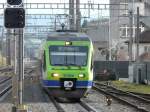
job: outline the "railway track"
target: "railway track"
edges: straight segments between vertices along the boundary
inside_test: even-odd
[[[3,67],[1,68],[0,69],[1,76],[0,79],[0,101],[2,101],[7,95],[11,90],[12,88],[12,83],[11,80],[12,82],[12,77],[8,75],[11,74],[13,71],[12,67]]]
[[[1,73],[6,72],[12,71],[14,69],[11,67],[5,66],[7,67],[1,67],[0,70]]]
[[[52,102],[56,108],[57,110],[57,112],[65,112],[65,111],[61,106],[56,100],[55,98],[50,95],[48,91],[44,89],[45,94],[46,93],[48,97]]]
[[[11,78],[5,78],[7,79],[3,79],[0,83],[0,101],[2,101],[7,95],[11,90],[12,88]]]
[[[147,99],[150,100],[150,94],[139,93],[133,92],[129,92],[131,93],[139,96],[145,98],[143,99]]]
[[[0,85],[5,83],[5,82],[10,80],[12,78],[10,77],[6,78],[5,78],[0,81]]]
[[[114,93],[119,95],[126,95],[126,96],[134,97],[135,98],[139,100],[141,100],[145,102],[150,103],[150,100],[149,100],[150,99],[150,95],[147,96],[147,98],[144,98],[144,96],[146,97],[146,94],[140,94],[140,93],[133,93],[134,92],[123,91],[112,86],[110,86],[105,84],[102,84],[98,82],[95,82],[95,84],[99,85],[101,87],[103,88],[103,87],[108,90],[107,91],[109,91],[110,93]],[[148,97],[149,97],[149,98]],[[148,99],[147,99],[148,98]]]
[[[0,98],[4,96],[6,94],[12,89],[12,85],[11,84],[9,85],[0,92]]]
[[[51,102],[52,100],[52,102],[56,108],[57,110],[57,112],[70,112],[68,111],[67,111],[67,107],[72,107],[76,108],[76,112],[78,110],[80,112],[81,111],[82,112],[82,110],[89,112],[96,112],[96,110],[95,110],[85,102],[86,101],[81,100],[77,102],[73,102],[72,104],[72,102],[68,103],[69,102],[65,102],[61,103],[63,102],[60,103],[57,99],[50,95],[48,91],[46,90],[44,90],[45,92],[48,96],[50,100]]]
[[[33,70],[35,69],[29,68],[31,69],[27,68],[24,70],[24,74],[30,74],[35,71]]]
[[[107,86],[107,85],[95,82],[95,85],[93,86],[94,88],[95,89],[101,93],[102,93],[108,96],[112,97],[117,100],[118,100],[123,103],[135,108],[139,111],[142,112],[150,112],[150,102],[149,100],[134,94],[129,92],[125,92],[117,89],[111,86]]]
[[[81,100],[79,103],[81,106],[89,112],[96,112],[96,110],[95,110],[90,106],[88,104]]]

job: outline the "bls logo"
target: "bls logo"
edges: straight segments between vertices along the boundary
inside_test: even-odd
[[[64,87],[68,87],[69,88],[73,87],[73,81],[64,81]]]

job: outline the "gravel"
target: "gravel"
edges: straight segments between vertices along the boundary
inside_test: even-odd
[[[119,102],[114,100],[113,98],[112,103],[110,106],[107,106],[106,97],[98,92],[94,90],[91,90],[90,93],[87,98],[84,98],[83,100],[93,107],[95,109],[96,109],[97,112],[136,112],[138,111],[133,108],[129,107],[125,105],[123,105]]]
[[[0,103],[0,112],[11,112],[12,104],[8,103]]]
[[[72,103],[74,104],[61,104],[62,108],[66,111],[64,112],[87,112],[83,107],[76,103]]]
[[[31,110],[33,112],[57,112],[57,111],[53,104],[51,103],[30,103],[29,105],[28,103],[29,111]]]

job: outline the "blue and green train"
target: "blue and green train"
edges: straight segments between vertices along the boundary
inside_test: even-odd
[[[42,52],[42,75],[41,80],[42,86],[48,90],[49,90],[50,94],[54,96],[55,97],[61,97],[79,99],[84,96],[89,90],[92,86],[93,80],[93,64],[92,60],[93,54],[93,45],[91,41],[88,36],[82,33],[72,32],[55,32],[57,33],[50,34],[47,39],[43,45]]]

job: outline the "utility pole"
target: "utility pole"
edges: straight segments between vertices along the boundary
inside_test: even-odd
[[[107,52],[108,56],[108,60],[111,61],[111,50],[112,42],[110,32],[111,34],[111,21],[109,17],[109,37],[108,46],[109,50],[108,48],[108,54]],[[107,61],[107,58],[106,59]]]
[[[23,49],[24,51],[23,46],[24,48],[23,39],[23,30],[21,27],[19,30],[18,45],[19,46],[18,53],[18,64],[19,72],[18,70],[19,76],[19,94],[18,92],[19,98],[19,104],[22,105],[23,103],[23,79],[24,73],[23,58],[23,53],[24,55]]]
[[[90,18],[90,13],[91,5],[91,1],[88,1],[88,18]]]
[[[10,46],[10,38],[11,30],[9,29],[7,29],[6,38],[6,63],[7,65],[11,65],[11,59]]]
[[[57,15],[55,15],[55,19],[54,28],[55,32],[57,29],[57,25],[56,27],[57,23],[56,25],[57,19]]]
[[[136,60],[137,68],[136,66],[137,71],[136,78],[136,84],[142,83],[141,82],[141,78],[140,78],[142,74],[142,66],[146,66],[144,65],[146,64],[142,65],[140,62],[139,57],[139,46],[140,32],[140,28],[139,15],[140,17],[139,11],[139,7],[137,7],[137,26],[136,39]]]
[[[70,25],[70,30],[74,30],[75,25],[75,21],[74,8],[74,0],[69,0],[69,17],[70,23],[69,21]]]
[[[14,29],[13,33],[14,35],[14,39],[13,37],[14,41],[14,74],[12,78],[12,92],[13,102],[14,106],[16,106],[18,105],[18,68],[17,70],[18,66],[17,60],[18,56],[17,53],[18,55],[17,50],[19,48],[17,42],[17,37],[18,33],[16,32],[19,30]],[[17,107],[13,107],[15,108]]]
[[[11,65],[11,57],[10,54],[11,56],[10,49],[10,39],[11,29],[7,29],[6,34],[6,65]],[[10,7],[8,4],[7,7]]]
[[[133,52],[132,48],[133,42],[133,11],[131,9],[129,12],[130,26],[130,32],[129,45],[129,50],[128,48],[129,54],[129,62],[132,62],[133,60],[132,55],[133,57]]]
[[[137,45],[136,43],[137,47],[136,52],[136,61],[139,62],[139,44],[140,32],[141,32],[140,29],[139,14],[139,7],[137,7],[137,30],[136,41]]]
[[[132,64],[133,58],[133,26],[134,22],[133,24],[134,20],[134,9],[135,5],[134,7],[135,2],[136,1],[132,0],[132,2],[130,2],[129,6],[128,4],[129,12],[129,22],[130,32],[129,43],[128,50],[129,56],[129,60],[130,64]]]
[[[3,54],[3,45],[4,47],[3,43],[4,33],[4,28],[2,26],[2,31],[1,44],[1,53],[2,63],[2,67],[4,65]]]
[[[80,0],[76,0],[76,30],[79,31],[80,31],[81,18],[80,7]]]

